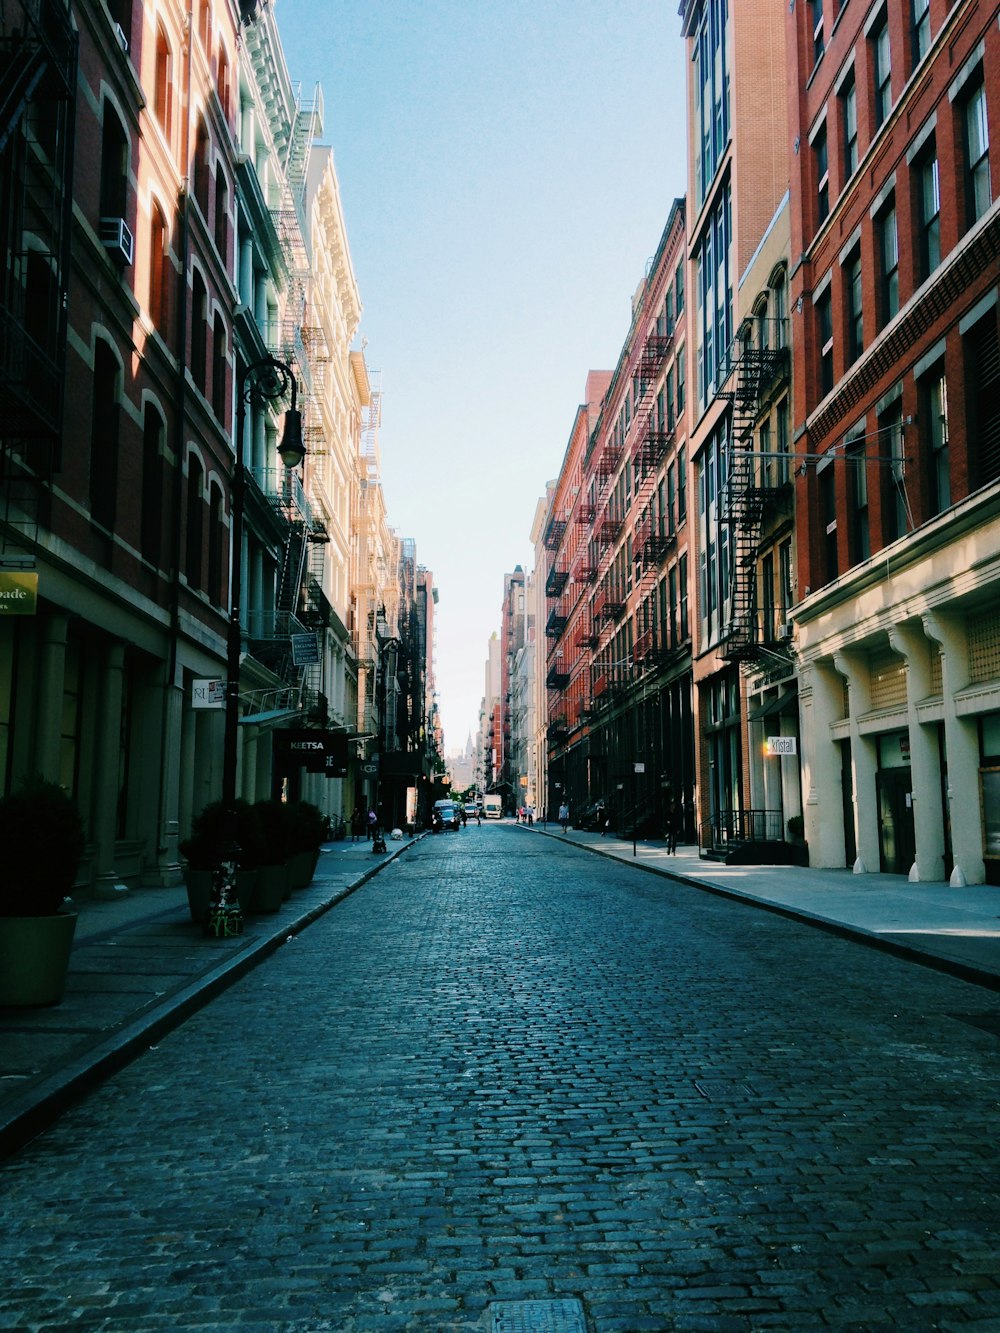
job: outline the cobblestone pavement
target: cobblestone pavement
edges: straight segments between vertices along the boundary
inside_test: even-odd
[[[580,1301],[592,1333],[653,1330],[1000,1329],[1000,998],[969,984],[773,915],[600,859],[554,840],[492,825],[425,839],[113,1079],[0,1170],[0,1330],[334,1330],[335,1333],[443,1333],[494,1328],[491,1309]],[[543,1305],[525,1306],[525,1318],[503,1326],[555,1332]]]

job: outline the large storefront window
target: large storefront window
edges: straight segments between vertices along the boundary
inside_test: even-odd
[[[734,672],[728,672],[710,683],[706,692],[708,708],[704,727],[709,753],[709,811],[712,818],[741,809],[740,780],[740,701],[738,679]]]
[[[986,881],[991,884],[1000,884],[1000,712],[984,716],[980,722],[980,776],[983,823],[984,855],[986,862]]]

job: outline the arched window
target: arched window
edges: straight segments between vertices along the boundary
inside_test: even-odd
[[[165,215],[157,202],[153,201],[151,209],[150,230],[149,278],[150,282],[149,299],[149,314],[154,325],[164,336],[167,331],[169,304],[168,300],[170,267],[169,260],[169,241]]]
[[[193,168],[193,184],[194,196],[206,220],[209,215],[209,198],[211,143],[207,127],[203,118],[199,118],[196,131],[195,154]]]
[[[99,201],[101,218],[122,219],[126,217],[128,190],[128,144],[126,135],[120,119],[110,103],[105,101],[102,134],[101,172]]]
[[[91,427],[89,504],[92,521],[111,531],[116,517],[120,420],[119,383],[119,364],[110,346],[100,339],[95,346]]]
[[[203,495],[204,473],[201,463],[191,452],[188,457],[188,470],[185,513],[186,522],[185,569],[188,585],[195,589],[201,588],[202,582],[203,521],[204,511]]]
[[[163,471],[163,443],[165,432],[163,418],[152,404],[146,403],[143,421],[143,435],[141,524],[140,545],[143,558],[158,568],[160,563],[162,543],[164,482]]]
[[[219,422],[225,424],[226,410],[226,380],[227,354],[225,326],[221,314],[217,313],[214,320],[213,329],[212,368],[212,385],[211,389],[213,411]]]
[[[190,346],[190,368],[193,379],[198,388],[204,393],[206,389],[206,377],[208,302],[206,286],[199,272],[195,270],[192,287],[192,320]]]
[[[214,232],[217,249],[225,265],[227,260],[228,218],[227,214],[228,206],[228,188],[225,175],[219,163],[215,176],[215,195]]]
[[[211,0],[201,0],[198,24],[198,30],[202,45],[206,53],[210,52],[211,23]]]
[[[218,55],[217,92],[226,120],[230,120],[231,112],[231,78],[229,58],[224,46],[220,44]]]
[[[172,130],[173,88],[172,51],[163,25],[159,22],[157,29],[155,56],[154,102],[154,113],[165,135],[169,140]]]
[[[213,483],[210,489],[208,565],[207,591],[213,604],[221,605],[223,601],[222,578],[223,530],[223,501],[222,490],[218,484]]]
[[[132,0],[105,0],[113,25],[121,34],[118,40],[123,41],[123,50],[128,51],[130,47],[132,34]]]

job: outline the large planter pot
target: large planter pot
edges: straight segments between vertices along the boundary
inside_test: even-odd
[[[319,856],[319,849],[294,853],[288,863],[289,875],[292,889],[304,888],[311,882],[315,872]]]
[[[58,1004],[62,999],[71,948],[77,919],[77,913],[60,912],[53,915],[38,917],[0,917],[0,1006],[37,1006]]]
[[[203,924],[207,921],[211,904],[214,874],[213,870],[193,869],[189,867],[185,871],[185,880],[187,889],[190,915],[194,923]],[[257,870],[241,870],[237,871],[237,898],[244,916],[254,910]]]
[[[262,866],[256,870],[256,889],[254,903],[254,910],[264,913],[274,913],[278,911],[290,891],[287,867],[283,865]]]

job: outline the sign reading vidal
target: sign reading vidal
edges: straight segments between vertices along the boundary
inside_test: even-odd
[[[282,769],[303,768],[309,772],[322,773],[329,777],[346,777],[348,761],[346,733],[304,728],[282,728],[273,733],[275,756]]]

